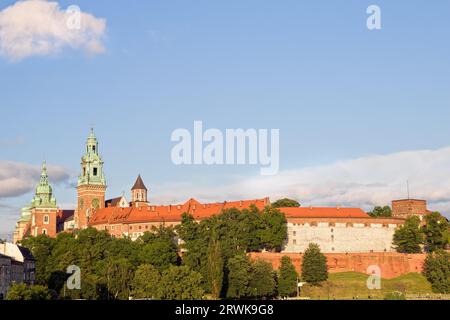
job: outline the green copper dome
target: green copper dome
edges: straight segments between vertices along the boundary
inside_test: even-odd
[[[81,162],[82,171],[78,178],[78,186],[83,185],[106,185],[106,182],[103,171],[103,166],[104,162],[99,154],[98,146],[98,142],[96,137],[92,128],[88,137],[86,145],[86,154],[82,157]]]
[[[56,208],[56,200],[52,194],[52,189],[49,183],[47,172],[46,164],[45,160],[42,165],[42,171],[39,183],[36,188],[35,195],[31,203],[31,207],[48,208]]]

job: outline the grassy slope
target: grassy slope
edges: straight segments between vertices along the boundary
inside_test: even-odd
[[[422,274],[412,273],[393,279],[383,279],[381,282],[381,290],[368,290],[366,284],[368,276],[361,273],[347,272],[345,273],[337,273],[329,275],[329,281],[320,287],[305,286],[302,290],[301,297],[309,297],[312,299],[336,299],[351,299],[355,298],[362,299],[368,299],[369,295],[373,299],[383,299],[384,295],[389,292],[398,291],[408,294],[425,294],[432,293],[431,286]]]

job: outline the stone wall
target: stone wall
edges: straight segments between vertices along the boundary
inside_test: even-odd
[[[365,219],[349,218],[319,218],[288,219],[288,238],[285,246],[282,252],[293,253],[304,253],[310,243],[317,243],[323,253],[350,253],[373,252],[393,252],[395,251],[392,245],[393,236],[397,227],[405,221],[394,219],[381,219],[369,218]]]
[[[389,253],[350,253],[348,254],[324,254],[327,258],[328,269],[330,273],[347,272],[353,272],[366,273],[369,266],[375,265],[380,267],[382,278],[389,279],[410,273],[418,273],[422,272],[426,254],[411,254]],[[266,252],[262,253],[250,253],[251,259],[261,259],[272,263],[274,269],[278,269],[281,263],[282,256],[289,256],[296,268],[297,272],[301,273],[301,265],[304,254],[292,253],[271,253]]]

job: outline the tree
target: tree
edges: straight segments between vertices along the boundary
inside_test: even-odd
[[[322,282],[328,280],[327,261],[325,256],[321,253],[320,248],[317,244],[312,243],[305,252],[302,263],[302,278],[304,281],[313,285],[318,285]]]
[[[293,207],[299,207],[302,205],[297,201],[292,199],[284,198],[272,203],[272,207],[274,208]]]
[[[191,270],[186,266],[171,266],[164,271],[158,286],[157,293],[159,299],[170,300],[198,300],[202,299],[204,292],[202,285],[202,277],[200,273]]]
[[[134,299],[154,299],[157,295],[157,291],[161,277],[159,271],[152,265],[145,264],[139,266],[135,273],[134,278],[131,285],[132,287],[132,294],[131,294]]]
[[[248,296],[248,287],[250,282],[250,278],[251,264],[248,256],[244,254],[240,254],[228,260],[228,283],[227,298],[235,299],[239,299]]]
[[[281,260],[281,264],[279,272],[278,281],[278,292],[281,297],[289,297],[294,296],[297,292],[297,286],[298,274],[291,260],[288,256],[284,256]]]
[[[118,259],[111,259],[105,262],[102,267],[102,279],[105,284],[109,294],[109,297],[115,300],[128,300],[130,293],[130,283],[133,278],[133,274],[132,267],[128,260],[124,258]]]
[[[425,261],[423,273],[427,279],[431,284],[433,291],[437,293],[450,294],[450,254],[442,250],[436,252],[428,254],[428,255]]]
[[[51,267],[51,254],[55,243],[55,239],[51,238],[46,235],[40,235],[36,237],[29,237],[22,240],[21,245],[29,249],[33,255],[36,261],[35,263],[36,271],[36,284],[46,285],[50,278],[52,272]]]
[[[171,265],[177,264],[178,258],[176,248],[173,247],[171,243],[166,240],[162,239],[157,239],[143,246],[139,255],[141,263],[146,264],[151,264],[157,268],[161,271],[167,268]]]
[[[262,260],[258,260],[251,264],[251,271],[248,291],[248,295],[252,297],[261,298],[267,298],[275,296],[276,286],[275,273],[273,269],[271,264]]]
[[[219,298],[221,294],[222,290],[224,270],[224,262],[221,251],[220,244],[218,240],[212,237],[209,247],[208,260],[208,274],[209,282],[211,285],[211,292],[215,298]]]
[[[396,247],[397,252],[404,253],[421,253],[421,245],[423,242],[423,233],[420,227],[420,220],[417,216],[413,216],[406,219],[405,223],[401,226],[395,231],[393,239],[393,243]]]
[[[382,207],[380,206],[376,206],[372,211],[368,213],[371,217],[392,217],[392,211],[391,207],[387,206]]]
[[[9,300],[52,300],[52,294],[49,289],[45,287],[40,285],[32,286],[28,286],[24,284],[13,284],[10,288],[7,295],[6,299]]]
[[[424,217],[426,223],[423,230],[425,237],[425,248],[427,252],[433,252],[437,250],[445,249],[448,243],[448,234],[449,224],[447,220],[438,212],[434,212]]]
[[[177,226],[177,234],[184,241],[180,248],[183,249],[182,264],[187,266],[191,269],[198,272],[202,275],[203,287],[206,291],[211,291],[211,285],[208,280],[208,245],[210,242],[210,224],[209,219],[204,220],[200,223],[196,222],[192,215],[185,213],[182,216],[182,220],[181,224]]]
[[[262,226],[259,231],[259,235],[261,243],[261,247],[267,250],[274,251],[281,251],[282,247],[285,242],[287,238],[287,222],[285,216],[277,209],[266,207],[263,211],[261,215],[261,224]]]

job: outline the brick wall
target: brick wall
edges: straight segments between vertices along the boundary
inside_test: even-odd
[[[394,200],[392,203],[392,213],[393,217],[406,218],[410,216],[415,215],[422,216],[427,214],[427,202],[424,200],[420,200],[408,199],[406,200]]]
[[[363,253],[335,254],[324,254],[327,258],[328,269],[330,273],[347,272],[352,272],[367,273],[367,268],[372,265],[380,266],[382,278],[389,279],[413,272],[420,273],[423,269],[424,262],[426,258],[426,254],[411,254],[389,253]],[[289,256],[297,270],[300,274],[303,254],[289,253],[250,253],[251,259],[261,259],[272,263],[274,269],[278,269],[281,263],[282,256]]]

